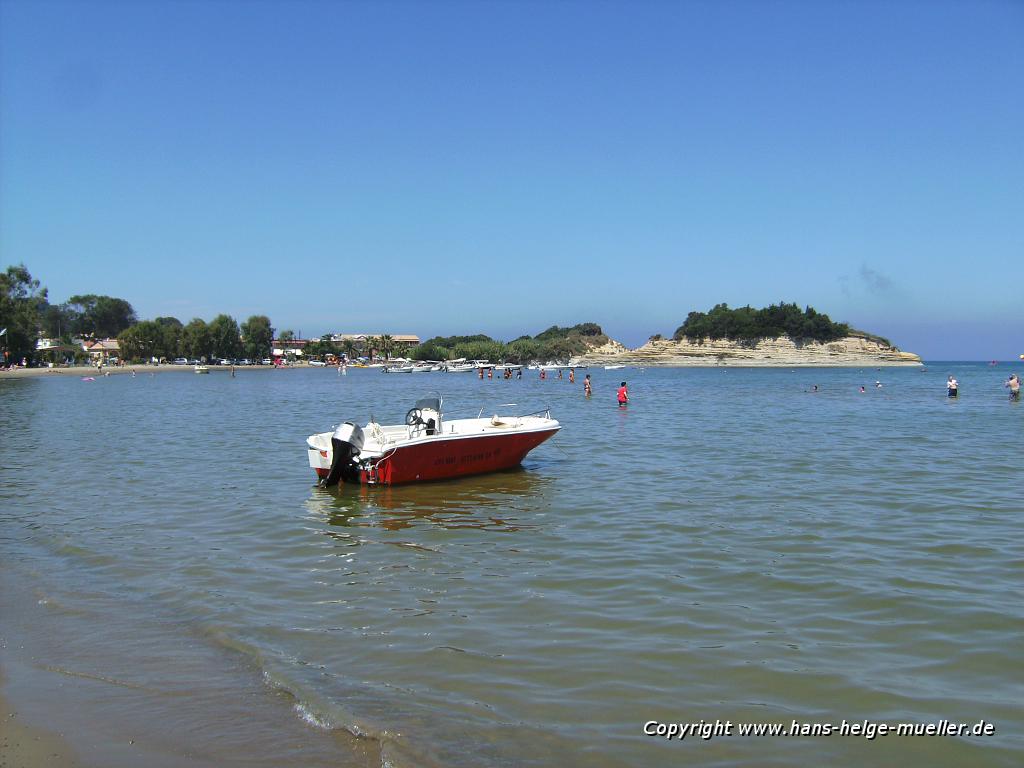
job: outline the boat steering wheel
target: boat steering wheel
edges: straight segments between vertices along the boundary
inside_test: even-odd
[[[413,427],[421,425],[425,423],[422,418],[422,411],[418,408],[412,408],[407,413],[405,419],[406,425]]]

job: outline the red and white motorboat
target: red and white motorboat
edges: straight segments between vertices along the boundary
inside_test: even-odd
[[[549,438],[561,428],[559,422],[551,418],[549,410],[525,416],[500,416],[447,420],[442,417],[442,398],[420,399],[408,412],[404,424],[386,427],[371,421],[364,428],[347,421],[334,431],[315,434],[307,438],[309,462],[325,487],[341,482],[386,485],[444,479],[490,472],[517,466],[531,450]]]

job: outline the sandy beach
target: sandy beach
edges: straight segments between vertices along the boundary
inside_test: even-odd
[[[60,735],[21,722],[17,708],[0,693],[0,723],[2,723],[2,735],[0,735],[0,765],[4,768],[37,768],[44,766],[55,768],[62,768],[80,765],[74,756],[73,750]],[[0,692],[5,682],[4,670],[0,667]]]
[[[78,366],[46,368],[15,368],[8,370],[0,370],[0,379],[7,377],[36,377],[61,376],[94,377],[98,376],[131,375],[134,370],[136,375],[162,373],[185,373],[194,374],[194,367],[190,365],[165,365],[138,364],[140,365],[112,366],[104,366],[100,371],[94,366]],[[279,371],[295,369],[304,369],[311,366],[301,364],[277,367],[271,365],[249,366],[235,366],[235,374],[262,371]],[[210,374],[230,374],[231,366],[209,366]]]

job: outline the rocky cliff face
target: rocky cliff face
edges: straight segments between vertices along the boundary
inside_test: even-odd
[[[582,364],[623,364],[653,366],[753,366],[780,367],[811,366],[865,366],[922,365],[921,357],[863,337],[849,336],[837,341],[824,343],[796,341],[784,336],[777,339],[767,339],[754,343],[706,340],[702,343],[667,340],[649,341],[638,349],[630,350],[614,340],[590,351],[579,360]]]

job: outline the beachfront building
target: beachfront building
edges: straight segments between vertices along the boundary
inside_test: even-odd
[[[83,347],[80,340],[70,344],[64,342],[60,339],[41,338],[36,341],[36,359],[51,365],[69,362],[73,362],[76,354],[81,354]]]
[[[388,335],[396,348],[406,349],[410,349],[420,344],[420,339],[417,335],[405,334],[335,334],[331,336],[331,340],[336,343],[340,343],[348,340],[362,346],[369,339]]]
[[[408,349],[418,346],[421,342],[420,338],[416,335],[402,334],[397,334],[392,336],[393,341],[398,347],[402,347]]]
[[[382,356],[394,359],[400,353],[418,345],[420,341],[419,336],[408,334],[335,334],[330,337],[332,341],[343,346],[350,345],[352,349],[358,350],[360,354],[372,357]],[[381,348],[381,338],[387,339],[385,347]]]
[[[305,348],[310,341],[303,339],[292,339],[284,340],[276,339],[272,341],[272,347],[271,351],[273,357],[282,357],[290,355],[301,359],[305,353]]]
[[[101,340],[90,340],[84,341],[82,347],[90,358],[90,362],[94,365],[101,362],[106,364],[112,359],[116,360],[119,356],[119,345],[117,340],[108,338]]]

